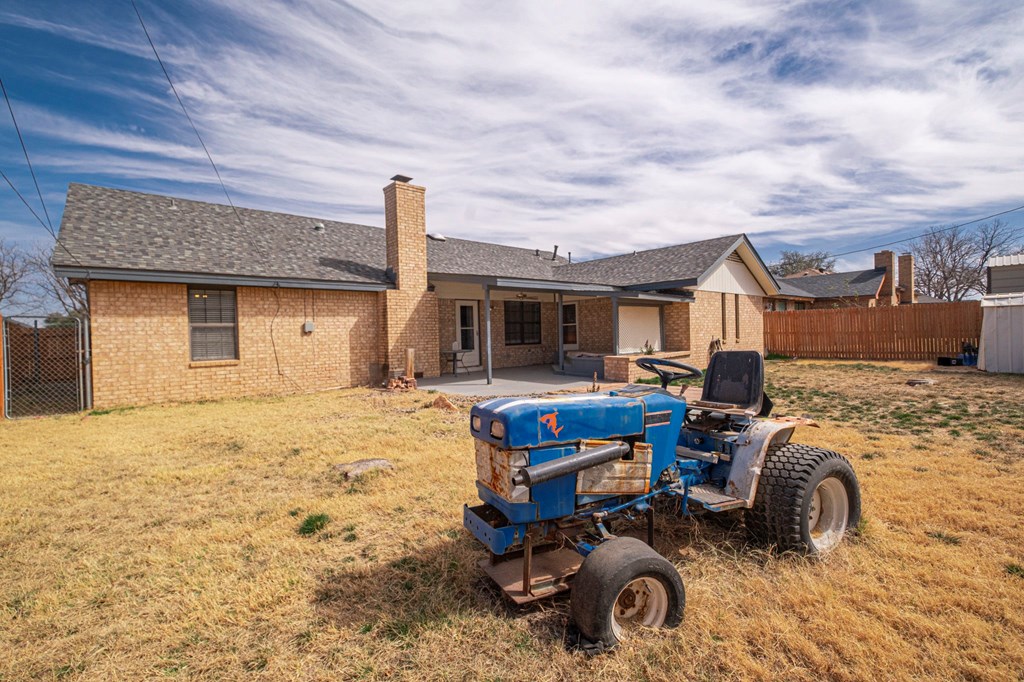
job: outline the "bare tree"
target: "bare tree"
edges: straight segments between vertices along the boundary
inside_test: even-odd
[[[88,317],[88,299],[85,284],[71,282],[65,278],[57,276],[52,267],[51,262],[53,247],[37,249],[27,260],[38,293],[39,307],[52,310],[54,304],[58,305],[65,316],[83,319]]]
[[[6,243],[3,239],[0,239],[0,310],[13,303],[15,298],[24,293],[29,274],[29,266],[28,259],[23,251],[13,244]]]
[[[785,277],[811,269],[818,269],[826,271],[831,271],[837,260],[831,257],[827,251],[815,251],[804,253],[792,250],[783,250],[780,254],[779,260],[769,265],[769,269],[774,276]]]
[[[911,245],[915,263],[915,287],[917,291],[946,301],[960,301],[971,296],[985,294],[987,285],[985,263],[991,257],[1019,251],[1023,248],[1024,228],[1012,226],[999,218],[972,228],[958,227],[946,228],[934,227]]]

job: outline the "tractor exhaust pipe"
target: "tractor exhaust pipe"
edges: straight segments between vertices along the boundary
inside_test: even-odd
[[[550,480],[619,459],[630,451],[630,446],[624,442],[617,441],[586,450],[573,455],[542,463],[520,469],[512,478],[513,485],[522,485],[528,488]]]

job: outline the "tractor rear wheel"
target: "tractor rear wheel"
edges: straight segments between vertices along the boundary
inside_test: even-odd
[[[675,627],[681,622],[685,603],[685,594],[682,579],[673,565],[645,543],[635,538],[623,537],[607,541],[596,548],[587,556],[573,582],[570,605],[571,615],[581,634],[592,642],[611,649],[639,627]]]
[[[839,544],[848,529],[856,527],[860,521],[861,507],[859,483],[849,462],[836,452],[799,444],[788,443],[768,447],[758,485],[753,508],[746,512],[746,526],[756,540],[775,545],[781,550],[813,554],[824,554]]]

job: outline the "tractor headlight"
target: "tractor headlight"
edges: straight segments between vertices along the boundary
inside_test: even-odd
[[[479,415],[474,415],[471,419],[471,429],[475,432],[479,432],[481,428],[481,419]]]
[[[504,438],[505,434],[505,428],[503,423],[496,420],[491,422],[490,431],[490,435],[494,438],[499,440]]]

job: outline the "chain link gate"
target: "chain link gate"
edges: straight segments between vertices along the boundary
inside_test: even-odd
[[[5,417],[15,418],[77,412],[88,407],[87,329],[78,319],[65,317],[59,319],[21,316],[3,318],[2,340],[3,360],[3,381]]]

